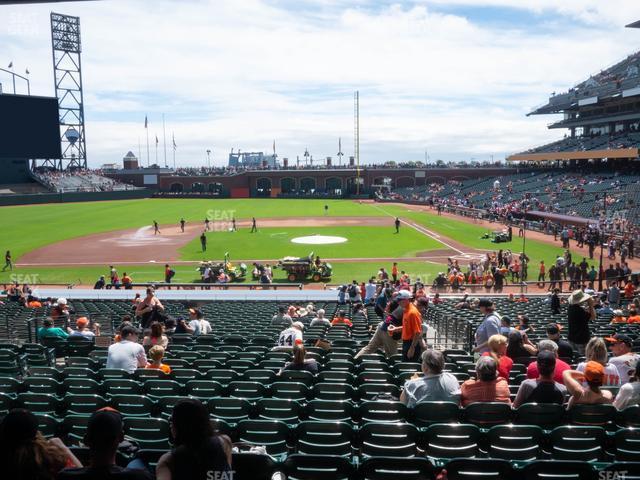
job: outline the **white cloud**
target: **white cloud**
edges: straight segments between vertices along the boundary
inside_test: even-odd
[[[55,6],[54,10],[82,17],[83,62],[89,162],[95,165],[119,160],[128,149],[137,153],[139,136],[145,149],[144,115],[149,114],[152,155],[156,133],[162,142],[161,112],[166,114],[168,137],[175,131],[180,163],[205,164],[205,150],[213,147],[216,163],[224,163],[230,148],[269,150],[275,137],[279,155],[295,159],[307,146],[316,159],[336,155],[338,136],[348,157],[353,144],[353,90],[361,90],[361,161],[422,159],[427,147],[432,158],[457,159],[501,157],[562,136],[544,127],[552,118],[524,116],[533,105],[543,103],[551,91],[561,91],[631,52],[630,45],[637,43],[638,32],[623,29],[620,25],[640,18],[640,6],[624,0],[617,9],[609,1],[487,0],[480,4],[524,10],[552,25],[560,15],[567,20],[560,26],[537,29],[535,21],[531,26],[494,27],[465,18],[463,7],[481,5],[471,0],[428,0],[423,5],[405,4],[377,5],[373,2],[310,1],[302,3],[269,2],[262,0],[225,1],[111,0]],[[0,16],[7,12],[7,29],[0,28],[0,44],[7,47],[0,58],[30,67],[34,93],[53,95],[48,16],[51,6],[34,5],[19,7],[0,7]],[[445,4],[462,6],[455,14],[438,11]]]

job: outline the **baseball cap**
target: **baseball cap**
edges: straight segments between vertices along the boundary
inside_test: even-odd
[[[631,347],[633,342],[631,338],[627,335],[623,334],[616,334],[610,337],[605,337],[605,340],[612,343],[624,343]]]
[[[76,320],[76,324],[78,328],[83,328],[87,326],[89,322],[90,321],[86,318],[88,317],[80,317]]]
[[[292,326],[295,327],[299,328],[301,330],[305,329],[304,328],[304,324],[301,322],[297,321],[292,323]]]
[[[407,290],[400,290],[397,295],[396,298],[398,300],[405,300],[413,298],[413,296],[411,292]]]
[[[493,302],[491,299],[485,298],[483,298],[479,300],[478,305],[480,307],[491,307],[493,306]]]
[[[58,298],[57,303],[59,305],[66,305],[67,303],[67,299],[62,297],[60,298]]]
[[[549,351],[540,351],[537,356],[537,362],[538,366],[544,366],[546,365],[550,367],[555,366],[556,362],[556,356],[553,352]]]
[[[602,384],[603,379],[604,375],[604,367],[600,363],[593,361],[588,361],[585,367],[584,374],[585,379],[589,382],[597,383]]]

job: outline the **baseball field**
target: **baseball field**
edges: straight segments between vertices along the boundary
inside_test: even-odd
[[[274,264],[283,256],[305,256],[312,252],[333,265],[332,284],[368,279],[382,267],[390,269],[393,260],[413,277],[430,283],[438,272],[444,270],[448,257],[455,257],[465,266],[470,259],[479,259],[487,252],[502,248],[522,252],[523,241],[514,230],[514,241],[497,245],[481,237],[489,231],[501,228],[497,225],[475,224],[470,221],[449,216],[439,216],[432,210],[421,207],[347,200],[229,199],[145,199],[137,200],[1,207],[0,250],[11,251],[15,269],[0,272],[0,283],[15,281],[23,283],[93,285],[99,276],[108,274],[108,265],[114,265],[121,274],[127,272],[135,282],[162,282],[164,263],[169,263],[176,272],[173,282],[193,282],[199,280],[197,265],[204,260],[221,260],[227,251],[233,262],[259,262]],[[534,239],[533,235],[526,240],[526,252],[536,266],[540,259],[550,264],[562,249],[543,239]],[[200,237],[205,230],[205,219],[209,219],[206,253],[202,249]],[[275,269],[273,282],[287,282],[285,272]],[[321,243],[327,240],[317,236],[337,237],[339,243]],[[251,233],[252,216],[256,219],[257,232]],[[396,216],[402,221],[397,234],[394,224]],[[182,218],[187,222],[183,233],[179,223]],[[158,222],[160,232],[155,234],[152,224]],[[232,218],[236,220],[237,230],[231,231]]]

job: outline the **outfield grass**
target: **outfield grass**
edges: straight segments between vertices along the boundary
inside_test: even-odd
[[[0,272],[0,285],[15,281],[34,285],[41,284],[70,284],[93,285],[100,275],[105,275],[108,279],[109,271],[107,267],[93,266],[79,266],[77,267],[25,267],[17,268],[10,272]],[[333,263],[333,277],[329,283],[334,284],[350,283],[353,279],[363,281],[376,274],[380,267],[385,267],[389,272],[391,268],[391,262],[351,262],[349,263]],[[133,281],[142,283],[163,281],[163,265],[132,265],[124,266],[116,265],[120,274],[126,272],[132,277]],[[442,270],[442,266],[424,262],[400,262],[399,267],[409,273],[412,279],[419,277],[425,282],[431,283],[438,271]],[[189,283],[201,280],[199,274],[196,270],[196,265],[173,265],[176,275],[173,280],[174,283]],[[288,283],[285,273],[281,270],[274,269],[274,283]],[[250,277],[244,281],[252,282]]]
[[[238,219],[302,216],[323,216],[325,204],[329,206],[329,216],[383,216],[383,213],[367,204],[340,200],[229,199],[143,199],[133,200],[1,207],[0,251],[11,250],[15,262],[24,253],[54,242],[96,233],[140,227],[151,224],[155,220],[162,224],[177,224],[182,216],[188,222],[202,223],[206,217],[228,220],[233,216]]]
[[[313,252],[323,258],[368,258],[391,257],[415,257],[418,252],[440,249],[442,244],[410,228],[402,228],[398,235],[392,227],[355,226],[357,227],[285,227],[261,228],[255,233],[250,233],[249,229],[242,229],[236,232],[222,231],[207,233],[207,252],[202,252],[199,237],[180,249],[182,260],[194,260],[223,259],[224,252],[228,251],[233,259],[277,259],[287,256],[306,256]],[[340,244],[320,245],[297,244],[290,242],[294,237],[309,236],[315,234],[345,237],[348,241]]]

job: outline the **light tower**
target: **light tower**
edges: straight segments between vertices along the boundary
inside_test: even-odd
[[[81,67],[81,48],[80,25],[79,17],[63,15],[51,12],[51,21],[52,52],[54,71],[55,89],[59,107],[59,118],[61,134],[62,156],[60,163],[60,169],[63,161],[67,161],[67,168],[87,168],[85,137],[85,129],[83,99]]]

